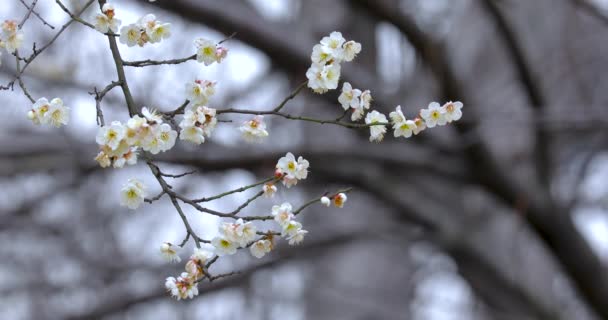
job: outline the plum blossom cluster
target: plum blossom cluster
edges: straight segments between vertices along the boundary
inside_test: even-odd
[[[219,256],[230,255],[236,253],[237,249],[246,247],[255,239],[257,230],[255,226],[252,222],[244,222],[243,219],[239,219],[233,223],[222,223],[219,228],[220,235],[214,238],[211,243],[215,249],[215,253]]]
[[[307,179],[308,172],[309,162],[301,156],[296,160],[295,156],[289,152],[285,156],[279,159],[276,168],[275,173],[275,177],[280,178],[283,184],[288,188],[292,186],[296,185],[299,180]]]
[[[357,121],[362,118],[366,111],[370,109],[372,98],[370,90],[366,90],[362,91],[359,89],[354,89],[349,82],[343,83],[342,91],[338,99],[339,102],[342,106],[345,111],[351,109],[353,112],[351,116],[351,121]]]
[[[121,27],[119,41],[124,44],[130,47],[137,45],[142,47],[148,43],[158,43],[165,39],[169,38],[171,35],[171,24],[158,21],[155,15],[151,14],[147,14],[139,19],[137,22]]]
[[[416,135],[427,128],[432,128],[436,126],[442,126],[458,120],[462,117],[462,109],[463,105],[460,101],[454,102],[450,101],[442,105],[436,102],[431,102],[426,109],[420,110],[419,115],[413,119],[407,119],[404,115],[401,109],[401,106],[397,106],[395,111],[391,112],[389,115],[394,132],[394,137],[400,137],[402,136],[406,138]]]
[[[203,80],[196,79],[196,80],[192,82],[186,83],[185,89],[187,98],[193,106],[206,106],[211,96],[215,94],[215,88],[217,83],[215,81]]]
[[[145,151],[155,154],[169,150],[174,146],[177,135],[177,132],[171,128],[169,124],[163,122],[163,117],[154,111],[150,111],[147,107],[143,107],[142,112],[143,118],[139,115],[135,115],[124,124],[119,121],[113,121],[110,125],[106,125],[99,128],[96,138],[101,150],[95,158],[101,167],[107,167],[111,165],[115,168],[122,168],[125,164],[132,165],[137,162],[137,153],[140,148]]]
[[[352,61],[361,50],[361,44],[354,41],[346,41],[340,32],[333,31],[330,35],[323,38],[320,43],[314,46],[311,56],[312,63],[306,74],[308,81],[308,87],[317,93],[323,93],[337,88],[341,72],[341,67],[340,63],[344,61],[348,62]]]
[[[27,116],[35,125],[51,125],[57,128],[67,124],[69,120],[69,108],[64,105],[63,101],[59,98],[53,98],[50,102],[44,97],[39,99],[33,104],[32,109],[27,112]]]
[[[211,259],[214,255],[212,252],[201,248],[195,248],[193,253],[185,265],[185,272],[182,272],[179,277],[168,277],[165,281],[165,287],[169,294],[178,300],[185,299],[190,299],[197,295],[198,295],[198,283],[204,276],[206,272],[204,268],[207,261]],[[176,246],[169,243],[164,243],[161,246],[161,253],[169,262],[180,262],[181,260],[177,254],[179,247]]]
[[[95,15],[94,20],[94,25],[96,30],[102,33],[107,33],[111,32],[113,33],[117,33],[121,24],[121,20],[115,17],[115,9],[113,5],[109,3],[103,5],[101,10],[102,12]]]
[[[203,63],[206,67],[214,63],[221,63],[223,59],[227,56],[228,49],[207,39],[203,38],[197,38],[194,42],[196,49],[196,57],[198,62]]]
[[[144,184],[140,180],[134,179],[129,179],[127,183],[122,187],[121,192],[121,197],[120,201],[121,205],[133,210],[137,209],[144,201],[146,194],[146,188]]]
[[[23,32],[20,30],[17,22],[13,20],[6,20],[1,24],[0,37],[0,48],[4,48],[10,53],[15,53],[21,46],[23,42],[24,36]]]
[[[179,125],[181,129],[180,134],[180,139],[186,141],[196,144],[201,144],[205,142],[205,137],[210,137],[217,123],[216,110],[205,106],[194,106],[186,110],[183,118]]]
[[[274,216],[274,220],[281,228],[281,236],[288,240],[289,245],[295,245],[300,244],[303,240],[308,231],[304,230],[301,223],[295,220],[295,216],[293,212],[293,208],[291,204],[287,202],[280,205],[276,205],[272,207],[272,215]]]

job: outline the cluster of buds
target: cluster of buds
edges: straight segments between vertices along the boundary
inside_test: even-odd
[[[296,160],[295,156],[289,152],[285,156],[279,159],[276,166],[275,175],[276,178],[281,180],[286,187],[289,188],[294,185],[296,185],[299,180],[303,180],[307,178],[308,172],[309,162],[302,157],[301,156]]]
[[[28,111],[27,116],[35,125],[45,124],[49,124],[55,127],[60,127],[67,124],[69,120],[69,108],[64,105],[63,101],[59,98],[53,98],[50,102],[44,97],[39,99],[33,104],[32,109]]]
[[[196,48],[197,61],[203,63],[206,67],[216,62],[221,63],[223,59],[227,56],[228,49],[220,45],[216,44],[210,40],[202,38],[197,38],[194,43]]]
[[[317,93],[324,93],[330,90],[337,88],[341,71],[341,67],[340,63],[344,61],[351,62],[361,50],[361,44],[354,41],[346,41],[340,32],[333,32],[328,36],[321,39],[320,44],[314,45],[311,57],[312,64],[306,73],[308,80],[308,87]]]
[[[95,21],[94,25],[96,30],[102,33],[109,33],[107,32],[117,33],[121,24],[121,20],[117,19],[115,16],[115,10],[113,4],[105,3],[102,8],[102,12],[95,15],[94,20]]]
[[[135,114],[125,125],[118,121],[114,121],[109,125],[100,127],[96,137],[96,141],[100,146],[101,150],[95,159],[102,167],[107,167],[111,165],[116,168],[122,168],[125,164],[134,165],[137,161],[137,152],[140,148],[153,154],[170,150],[174,145],[178,133],[168,124],[163,122],[162,116],[155,112],[143,106],[142,111],[143,117]]]
[[[169,38],[171,34],[171,23],[164,23],[156,19],[155,15],[151,14],[147,14],[139,19],[136,23],[130,24],[121,28],[119,38],[120,42],[130,47],[137,45],[141,47],[148,43],[158,43],[165,39]]]

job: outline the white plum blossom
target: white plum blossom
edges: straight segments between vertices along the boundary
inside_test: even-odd
[[[317,93],[324,93],[330,90],[336,89],[338,85],[339,77],[340,79],[341,68],[339,63],[333,63],[328,65],[314,64],[307,70],[306,75],[309,80],[307,86]]]
[[[288,238],[297,234],[298,231],[302,229],[302,224],[299,222],[294,220],[290,220],[282,226],[282,231],[281,236]]]
[[[359,104],[354,107],[353,108],[353,113],[351,116],[351,120],[353,121],[357,121],[361,119],[365,113],[370,108],[371,104],[372,98],[370,90],[366,90],[362,92],[361,93],[359,99]]]
[[[136,179],[129,179],[127,183],[123,187],[121,191],[121,205],[128,207],[130,209],[137,209],[144,201],[146,193],[144,184],[140,181]]]
[[[255,257],[259,259],[263,257],[264,255],[272,250],[272,240],[263,239],[257,241],[251,245],[250,249],[250,253]]]
[[[186,83],[186,95],[188,100],[195,106],[199,106],[206,105],[209,99],[215,92],[216,82],[212,81],[204,80],[198,80],[198,79],[193,82]]]
[[[169,23],[157,23],[151,31],[147,33],[149,37],[149,42],[152,43],[156,43],[160,42],[164,39],[170,38],[171,34],[171,24]]]
[[[366,124],[370,125],[370,142],[381,142],[386,132],[386,125],[376,125],[382,123],[387,123],[387,119],[385,115],[375,110],[369,113],[368,113],[365,119]]]
[[[120,23],[121,25],[121,20],[115,18],[115,10],[112,4],[107,3],[102,6],[102,13],[97,14],[94,18],[95,22],[94,25],[96,30],[102,33],[109,33],[107,32],[117,33],[119,29]]]
[[[330,206],[331,202],[329,198],[325,196],[323,196],[320,200],[321,204],[322,204],[328,207]]]
[[[174,297],[178,300],[183,299],[192,298],[198,295],[197,283],[194,279],[190,277],[188,273],[184,272],[181,276],[177,278],[171,277],[166,278],[165,285],[166,290]]]
[[[123,26],[120,31],[119,41],[123,44],[127,45],[128,47],[132,47],[141,43],[142,33],[140,27],[136,24],[128,24],[130,25]],[[143,47],[143,44],[139,45]]]
[[[196,279],[203,276],[203,268],[206,262],[215,255],[207,249],[199,248],[195,248],[193,253],[190,257],[188,261],[185,266],[186,271],[191,277]]]
[[[260,142],[269,135],[268,134],[265,123],[262,115],[256,115],[252,120],[246,121],[239,127],[240,132],[241,131],[243,139],[248,142]]]
[[[344,61],[351,62],[361,50],[361,44],[352,40],[345,43],[344,42],[343,49],[343,55]]]
[[[309,232],[308,231],[300,228],[299,230],[292,235],[287,238],[289,245],[297,245],[301,243],[304,239],[305,235]]]
[[[425,120],[426,127],[431,128],[435,127],[437,125],[441,126],[446,124],[447,120],[445,116],[446,111],[436,102],[431,102],[427,109],[422,109],[420,112],[420,116]]]
[[[280,158],[276,166],[277,171],[283,176],[282,182],[288,188],[296,184],[297,184],[298,180],[302,180],[307,178],[308,172],[309,162],[300,156],[296,161],[295,157],[292,153],[288,152],[284,157]]]
[[[359,98],[362,92],[358,89],[353,89],[349,82],[343,82],[342,92],[338,99],[344,110],[347,110],[351,108],[358,108],[360,104],[359,102]]]
[[[143,107],[141,111],[143,116],[147,119],[147,121],[155,123],[162,123],[163,119],[161,115],[157,112],[157,110],[146,108],[148,107]]]
[[[27,116],[34,124],[47,124],[58,128],[69,123],[69,108],[64,105],[63,101],[59,98],[53,98],[50,102],[44,97],[37,100],[30,111],[28,111]]]
[[[314,64],[323,65],[327,64],[332,58],[333,60],[332,52],[329,48],[320,44],[316,44],[318,45],[313,46],[313,51],[311,55],[311,59]]]
[[[178,263],[182,260],[181,259],[178,254],[180,247],[168,242],[165,242],[161,244],[160,249],[161,256],[168,262],[174,263]]]
[[[195,126],[183,126],[180,133],[180,140],[188,141],[193,143],[196,144],[201,144],[205,142],[205,138],[204,133],[202,128]]]
[[[256,229],[255,225],[251,222],[245,222],[240,217],[236,222],[232,223],[224,223],[219,227],[222,237],[231,242],[236,243],[241,247],[246,247],[256,236]]]
[[[397,106],[395,111],[394,111],[389,114],[389,119],[390,117],[392,124],[393,122],[394,137],[398,137],[402,136],[406,138],[411,137],[414,131],[417,127],[415,121],[406,119],[401,110],[401,106]]]
[[[450,123],[453,121],[457,121],[462,117],[462,113],[461,108],[462,110],[463,105],[460,101],[455,102],[451,102],[451,101],[442,106],[441,108],[445,111],[444,116],[447,122]]]
[[[0,39],[0,46],[6,49],[9,53],[13,53],[17,51],[21,46],[24,39],[24,33],[20,30],[17,22],[13,20],[6,20],[1,24]]]
[[[236,253],[238,246],[238,244],[227,239],[220,237],[216,237],[214,238],[213,238],[211,243],[214,247],[215,249],[215,253],[219,256],[231,255]]]
[[[181,128],[180,139],[198,144],[205,142],[205,137],[210,137],[213,130],[217,124],[216,109],[201,106],[185,111],[184,117],[178,126]]]
[[[96,142],[100,145],[104,145],[108,146],[112,150],[116,150],[125,136],[126,131],[124,126],[118,121],[113,121],[110,125],[102,126],[98,131],[96,138]]]
[[[342,208],[347,200],[347,197],[345,193],[340,193],[336,195],[335,195],[332,200],[334,205],[339,208]]]
[[[204,65],[208,66],[216,62],[219,63],[227,56],[228,49],[224,47],[216,45],[215,43],[210,40],[202,38],[199,38],[195,40],[196,53],[198,62],[204,63]]]
[[[272,198],[277,191],[277,187],[272,183],[267,183],[263,186],[262,190],[263,189],[264,196],[268,198]]]
[[[294,213],[293,215],[292,210],[293,209],[291,204],[287,202],[284,203],[280,205],[274,205],[272,208],[272,214],[274,217],[274,221],[278,223],[280,225],[279,226],[283,227],[289,223],[294,217]]]
[[[414,121],[415,127],[413,130],[414,135],[416,135],[425,130],[426,129],[426,125],[424,121],[424,120],[419,117],[417,117],[412,121]]]
[[[346,41],[340,32],[334,31],[329,36],[323,37],[320,42],[323,47],[328,49],[329,52],[333,59],[340,63],[343,59],[343,50],[342,46]]]

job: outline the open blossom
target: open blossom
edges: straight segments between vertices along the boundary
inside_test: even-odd
[[[343,44],[343,56],[344,60],[348,62],[352,61],[361,50],[361,44],[357,42],[351,40]]]
[[[272,250],[272,240],[263,239],[255,242],[250,248],[250,252],[254,257],[258,258],[258,259],[263,257],[264,255]]]
[[[67,124],[69,121],[69,108],[64,105],[63,101],[59,98],[53,98],[50,102],[45,98],[41,98],[36,101],[27,115],[30,120],[35,124],[48,124],[56,127],[60,127]]]
[[[338,85],[339,77],[340,79],[341,68],[339,63],[334,63],[327,65],[315,64],[313,63],[306,73],[306,77],[308,78],[308,87],[312,89],[317,93],[324,93],[330,90],[336,89]]]
[[[380,123],[386,123],[387,121],[386,116],[375,110],[369,113],[368,113],[365,119],[366,124],[370,125],[370,141],[375,142],[381,142],[386,132],[386,125],[374,125]]]
[[[421,118],[417,117],[412,121],[414,121],[415,127],[413,130],[414,135],[416,135],[425,130],[426,129],[426,125],[424,121]]]
[[[272,214],[274,217],[274,221],[276,222],[282,227],[289,223],[294,217],[294,215],[292,212],[292,204],[286,202],[280,205],[274,205],[272,208]]]
[[[283,184],[288,188],[296,184],[298,180],[302,180],[307,178],[308,172],[309,162],[300,156],[296,161],[295,157],[292,153],[288,152],[284,157],[280,158],[276,166],[278,172],[283,175]]]
[[[162,256],[166,261],[180,263],[181,259],[178,254],[178,252],[180,248],[177,246],[168,242],[164,242],[160,247],[160,252]]]
[[[217,124],[216,109],[201,106],[185,111],[184,117],[178,126],[181,128],[180,139],[198,144],[205,142],[205,136],[210,137],[213,130]]]
[[[342,92],[338,99],[344,110],[348,110],[350,108],[358,108],[360,104],[359,102],[359,98],[362,92],[358,89],[353,89],[349,82],[343,82]]]
[[[305,235],[309,232],[301,228],[303,224],[293,220],[283,226],[282,232],[282,236],[289,240],[289,245],[296,245],[302,242]]]
[[[121,191],[121,205],[125,206],[131,209],[135,209],[139,207],[144,201],[145,195],[145,187],[142,182],[136,179],[129,179],[127,183],[123,187]]]
[[[328,207],[330,206],[331,202],[329,198],[325,196],[323,196],[320,200],[320,202],[324,205]]]
[[[227,56],[228,49],[217,45],[209,39],[200,38],[195,40],[196,51],[197,57],[197,61],[204,63],[207,67],[215,62],[219,63]]]
[[[126,130],[122,124],[118,121],[113,121],[108,127],[108,125],[101,127],[98,131],[96,138],[96,142],[100,145],[104,145],[108,146],[112,150],[116,150],[120,144],[121,140],[124,138]]]
[[[132,47],[141,43],[142,33],[140,27],[136,24],[131,24],[122,27],[120,31],[119,41],[129,47]]]
[[[272,183],[267,183],[263,186],[262,190],[263,189],[264,196],[268,198],[272,198],[277,191],[277,187]]]
[[[353,108],[353,112],[351,116],[351,120],[353,121],[357,121],[361,119],[365,113],[370,108],[371,104],[372,98],[370,90],[366,90],[362,92],[361,93],[359,99],[359,104],[355,105]]]
[[[323,47],[327,48],[332,58],[339,62],[343,61],[343,50],[342,46],[346,41],[340,32],[334,31],[329,36],[323,37],[320,42]]]
[[[206,105],[209,99],[215,92],[216,82],[212,81],[204,80],[195,80],[194,82],[190,82],[186,84],[186,95],[188,100],[195,106]]]
[[[178,300],[188,298],[192,298],[198,294],[197,282],[192,278],[190,277],[188,273],[184,272],[181,276],[177,278],[171,277],[166,278],[165,285],[166,290],[174,297]]]
[[[398,137],[402,136],[406,138],[411,137],[414,131],[417,127],[415,121],[406,119],[401,110],[401,106],[397,106],[395,111],[394,111],[389,114],[389,119],[390,117],[392,124],[393,122],[394,137]]]
[[[120,42],[130,47],[137,45],[141,47],[148,43],[157,43],[170,37],[171,33],[171,24],[158,21],[155,15],[151,14],[146,14],[135,23],[130,24],[121,28],[119,38]]]
[[[238,246],[238,244],[227,239],[220,237],[216,237],[212,240],[211,244],[215,247],[215,252],[218,256],[231,255],[236,253]]]
[[[347,197],[345,193],[339,193],[333,197],[333,203],[336,207],[341,208],[342,208],[347,200]]]
[[[102,13],[97,14],[94,19],[95,21],[94,26],[95,24],[95,29],[102,33],[106,33],[111,31],[113,33],[117,33],[119,29],[118,29],[121,23],[121,20],[115,18],[115,10],[112,4],[106,3],[102,8]]]
[[[442,106],[441,108],[445,111],[444,116],[447,122],[450,123],[453,121],[457,121],[458,120],[462,117],[462,113],[461,108],[462,110],[463,105],[460,101],[455,102],[451,102],[451,101]]]
[[[445,116],[445,110],[441,108],[438,102],[431,102],[427,109],[422,109],[420,112],[420,116],[425,120],[426,127],[431,128],[435,127],[437,125],[444,125],[448,122]]]
[[[23,42],[24,36],[23,32],[19,28],[17,22],[13,20],[6,20],[1,24],[0,39],[0,46],[5,48],[9,53],[13,53],[20,48]]]
[[[180,136],[180,140],[188,141],[193,143],[195,144],[199,144],[204,143],[205,139],[203,130],[199,127],[195,126],[185,126],[181,128]]]
[[[333,59],[332,53],[331,49],[327,47],[320,44],[316,44],[318,45],[313,46],[313,51],[311,55],[311,59],[314,64],[317,64],[324,65]]]
[[[256,236],[256,229],[255,225],[251,222],[244,223],[243,219],[239,219],[233,223],[223,223],[220,227],[220,232],[225,239],[231,242],[236,243],[241,247],[246,247]]]
[[[264,138],[268,136],[268,132],[266,130],[266,125],[263,120],[263,116],[257,114],[252,120],[246,121],[238,128],[241,132],[244,139],[249,142],[261,142]]]
[[[309,232],[308,231],[300,228],[299,230],[292,235],[287,238],[289,245],[297,245],[301,243],[304,239],[305,235]]]
[[[164,152],[170,150],[175,145],[175,141],[177,136],[177,132],[171,128],[169,124],[165,123],[158,125],[153,129],[152,138],[150,139],[151,143],[144,143],[143,149],[152,153],[152,154],[156,154],[161,151]],[[145,146],[149,146],[148,150]]]

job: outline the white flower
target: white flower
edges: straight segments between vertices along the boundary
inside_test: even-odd
[[[254,257],[258,258],[258,259],[263,257],[264,255],[272,250],[272,242],[269,240],[263,239],[255,242],[250,248],[250,252]]]
[[[394,134],[395,137],[399,137],[402,136],[406,138],[411,137],[414,131],[417,127],[415,121],[411,120],[407,120],[403,114],[400,106],[396,106],[396,111],[391,112],[389,115],[393,124]]]
[[[217,124],[216,109],[205,107],[197,107],[198,120],[201,124],[204,132],[207,137],[210,137],[213,130]]]
[[[426,129],[426,126],[425,121],[418,117],[417,116],[414,120],[414,122],[416,126],[413,130],[414,135],[416,135]]]
[[[281,227],[283,227],[289,223],[294,217],[293,213],[292,212],[292,204],[286,202],[280,205],[274,205],[272,208],[272,214],[274,217],[274,221],[278,223]]]
[[[235,223],[224,223],[219,227],[220,232],[225,239],[229,241],[234,243],[238,243],[240,247],[246,247],[256,236],[256,228],[251,221],[246,223],[242,219],[238,219]]]
[[[300,156],[296,161],[295,157],[292,153],[288,152],[284,157],[280,158],[276,166],[279,172],[284,175],[283,180],[284,185],[289,188],[291,186],[296,184],[298,180],[302,180],[307,178],[309,162]]]
[[[211,244],[215,247],[215,252],[218,256],[231,255],[236,253],[237,249],[237,243],[232,242],[226,239],[220,237],[216,237],[212,240]]]
[[[353,113],[351,116],[351,120],[353,121],[357,121],[361,119],[365,113],[370,107],[372,99],[371,93],[370,90],[364,90],[360,95],[359,100],[359,104],[354,107]]]
[[[345,193],[339,193],[333,197],[333,203],[336,207],[341,208],[342,208],[347,200],[347,197]]]
[[[23,32],[18,29],[18,25],[16,21],[11,20],[7,20],[2,23],[1,27],[0,38],[0,43],[9,53],[13,53],[20,48],[23,42],[24,36]]]
[[[164,123],[156,127],[155,133],[161,143],[160,150],[164,152],[171,149],[175,145],[175,141],[177,136],[177,132],[171,128],[171,126],[165,123]]]
[[[188,298],[192,298],[198,294],[197,282],[195,282],[195,279],[191,278],[188,273],[184,272],[181,276],[177,278],[171,277],[166,278],[165,287],[168,292],[174,297],[178,300]]]
[[[445,112],[444,114],[445,118],[448,123],[459,120],[462,116],[462,112],[461,110],[463,106],[462,102],[456,101],[458,102],[452,102],[450,101],[441,107]]]
[[[357,108],[359,105],[359,98],[362,92],[358,89],[353,89],[349,82],[343,83],[342,92],[338,99],[344,110],[348,110],[350,108]]]
[[[149,38],[150,43],[156,43],[161,41],[161,40],[169,38],[171,35],[171,24],[169,23],[157,23],[151,31],[147,31]]]
[[[325,46],[318,44],[313,47],[313,51],[311,55],[311,61],[315,64],[325,65],[327,63],[331,60],[333,59],[332,53],[331,49]]]
[[[96,157],[95,156],[94,160],[97,161],[102,168],[105,168],[111,165],[111,160],[108,154],[103,151],[100,151]]]
[[[129,48],[139,44],[142,45],[144,44],[141,42],[142,36],[142,32],[140,28],[137,24],[130,24],[126,26],[121,27],[119,41],[124,44],[126,44]]]
[[[300,244],[303,240],[308,231],[304,230],[300,228],[299,230],[292,235],[287,238],[289,245],[296,245]]]
[[[420,112],[420,116],[425,120],[426,127],[431,128],[435,127],[437,125],[445,125],[447,122],[445,115],[445,112],[437,102],[431,102],[427,109],[422,109]]]
[[[195,126],[184,126],[186,127],[182,127],[180,134],[180,140],[188,141],[196,144],[200,144],[205,142],[204,132],[202,131],[204,130],[199,127]]]
[[[131,209],[135,209],[139,207],[144,201],[145,195],[145,186],[139,180],[135,179],[129,179],[127,184],[124,185],[121,191],[121,205],[125,206]]]
[[[113,167],[116,168],[122,168],[125,164],[132,165],[136,164],[137,162],[137,147],[130,147],[126,152],[119,156],[114,159]]]
[[[263,190],[264,196],[268,198],[272,198],[277,191],[277,187],[272,183],[266,183],[265,185],[264,183]]]
[[[153,14],[146,14],[139,19],[137,24],[142,28],[145,33],[149,36],[157,24],[157,20],[155,15]]]
[[[197,57],[197,61],[203,63],[207,66],[211,65],[218,60],[216,54],[216,44],[209,40],[204,38],[200,38],[195,40],[196,51]]]
[[[96,142],[100,145],[104,145],[108,146],[112,150],[116,150],[120,144],[121,140],[125,137],[125,129],[123,125],[118,121],[114,121],[108,126],[104,126],[99,129],[96,138]]]
[[[331,203],[329,198],[325,196],[323,196],[320,200],[321,203],[326,206],[329,207]]]
[[[117,32],[121,22],[121,20],[117,19],[110,19],[107,15],[103,13],[98,13],[94,18],[95,23],[94,24],[96,30],[102,33],[107,33],[111,31],[112,33],[116,33]]]
[[[344,42],[343,49],[343,56],[344,60],[348,62],[352,61],[361,50],[361,44],[352,40],[345,43]]]
[[[217,46],[215,54],[217,63],[221,63],[226,56],[227,56],[228,50],[227,48],[221,46]]]
[[[387,121],[386,116],[375,110],[369,113],[368,113],[365,119],[366,124],[370,125],[370,141],[375,142],[381,142],[386,132],[386,125],[373,125],[379,123],[386,123]]]
[[[155,123],[163,123],[163,119],[161,115],[155,110],[151,110],[146,107],[143,107],[141,111],[142,115],[150,122]]]
[[[334,63],[327,65],[322,65],[313,63],[306,73],[307,78],[309,79],[308,83],[308,87],[312,89],[317,93],[323,93],[337,88],[341,70],[339,63]]]
[[[343,61],[343,54],[344,56],[342,45],[344,44],[345,40],[340,32],[333,31],[330,35],[323,38],[320,42],[323,46],[329,49],[332,56],[337,62]]]
[[[168,242],[164,242],[160,247],[160,252],[163,258],[168,262],[173,262],[178,263],[182,260],[181,259],[178,254],[180,247],[179,247]]]
[[[302,228],[302,224],[294,220],[290,220],[282,226],[282,236],[288,238],[293,236],[297,234],[299,230],[303,229]]]
[[[44,115],[42,123],[48,123],[56,127],[59,127],[68,123],[69,119],[68,107],[64,106],[63,101],[59,98],[55,98],[50,102],[48,111]]]
[[[264,138],[268,136],[268,132],[266,130],[266,125],[263,120],[263,115],[257,115],[251,120],[244,122],[243,125],[238,128],[242,132],[242,137],[248,142],[261,142]]]
[[[185,266],[185,270],[187,271],[190,276],[196,279],[203,275],[203,268],[206,262],[213,257],[213,253],[205,249],[199,248],[195,248],[193,253],[188,261]]]
[[[216,82],[212,81],[202,80],[196,80],[186,84],[186,94],[189,101],[195,106],[203,105],[207,104],[208,100],[215,92],[215,88]]]

